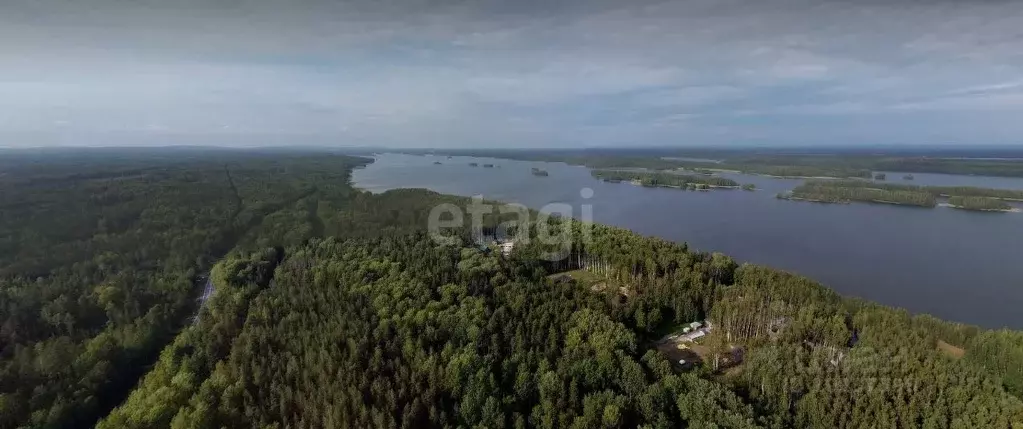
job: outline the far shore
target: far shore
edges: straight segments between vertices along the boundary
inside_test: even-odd
[[[795,196],[790,194],[786,196],[779,196],[779,199],[798,201],[802,201],[829,204],[850,204],[854,202],[858,203],[875,204],[880,204],[911,207],[924,208],[933,208],[931,207],[894,201],[882,200],[842,200],[836,201],[815,199]]]
[[[840,201],[833,201],[816,199],[800,197],[793,196],[782,196],[778,198],[780,199],[794,201],[810,202],[814,203],[827,204],[851,204],[851,201],[846,200]]]

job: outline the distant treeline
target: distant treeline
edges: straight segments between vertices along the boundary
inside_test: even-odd
[[[892,171],[974,175],[1023,177],[1023,162],[1008,160],[981,160],[957,159],[909,158],[883,159],[874,164],[874,169]]]
[[[720,163],[698,162],[680,162],[678,167],[696,171],[704,171],[710,169],[737,171],[741,173],[791,178],[822,177],[849,178],[871,178],[871,170],[861,169],[793,165],[772,165],[749,163],[742,163],[724,162]]]
[[[658,170],[670,170],[680,168],[683,164],[677,161],[656,158],[625,156],[529,156],[522,159],[549,162],[563,162],[572,165],[582,165],[594,169],[627,168]]]
[[[1023,177],[1023,161],[1011,159],[947,158],[923,156],[907,156],[893,153],[873,155],[840,153],[834,152],[808,153],[766,153],[740,150],[710,152],[704,151],[685,152],[675,156],[686,156],[716,159],[720,161],[717,168],[731,168],[736,165],[765,166],[791,166],[812,167],[833,171],[852,170],[867,171],[866,176],[862,173],[848,177],[869,177],[869,171],[892,171],[912,173],[930,173],[1019,177]],[[803,176],[820,176],[843,177],[835,174],[816,174]]]
[[[663,170],[685,169],[707,175],[715,170],[728,170],[751,174],[785,177],[825,177],[848,178],[870,178],[872,173],[869,169],[843,167],[839,166],[785,165],[754,162],[740,162],[726,161],[722,163],[691,161],[658,157],[603,153],[593,154],[582,151],[509,151],[457,151],[452,153],[465,156],[491,157],[529,161],[562,162],[573,165],[580,165],[595,169],[631,168],[636,169]]]
[[[707,189],[711,187],[739,187],[738,183],[731,179],[709,176],[699,176],[654,172],[646,172],[611,170],[591,170],[592,177],[609,182],[638,181],[642,186],[657,187],[672,187],[686,189]]]
[[[870,155],[862,153],[853,154],[836,151],[827,151],[810,153],[763,150],[711,150],[707,149],[679,150],[579,150],[477,150],[449,151],[444,154],[489,157],[535,161],[562,162],[594,168],[643,168],[661,170],[682,168],[695,169],[723,169],[741,171],[746,173],[788,177],[849,177],[870,178],[872,171],[887,171],[1016,177],[1023,177],[1023,161],[1011,159],[943,158],[937,152],[932,156],[910,156],[900,153]],[[703,162],[682,160],[674,157],[686,157],[718,160]]]

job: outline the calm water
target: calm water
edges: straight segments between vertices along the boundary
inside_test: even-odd
[[[739,260],[769,265],[812,277],[839,292],[952,320],[992,327],[1023,327],[1023,213],[976,213],[940,207],[932,209],[866,204],[830,205],[778,200],[774,195],[797,186],[801,181],[735,174],[723,174],[741,183],[755,183],[760,190],[754,192],[738,191],[692,192],[607,183],[592,179],[587,168],[556,163],[513,161],[502,159],[385,154],[377,156],[375,163],[354,173],[355,186],[375,192],[414,187],[463,196],[482,195],[486,198],[519,203],[538,209],[551,202],[567,203],[577,208],[591,203],[596,221],[688,244],[696,249],[723,252]],[[902,181],[903,173],[889,172],[889,182],[923,185],[961,185],[1023,189],[1023,179],[913,173],[916,180]],[[546,169],[551,177],[533,177],[531,167]],[[497,168],[469,167],[468,162],[493,163]],[[579,192],[585,187],[593,190],[592,198],[584,199]]]

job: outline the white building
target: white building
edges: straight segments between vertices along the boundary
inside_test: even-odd
[[[692,332],[685,334],[680,337],[681,341],[686,342],[691,342],[703,337],[707,334],[704,330],[697,330]]]

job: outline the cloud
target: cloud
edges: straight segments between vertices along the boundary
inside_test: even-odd
[[[951,91],[946,95],[984,94],[997,93],[1009,90],[1023,90],[1023,79],[1005,82],[968,87]]]
[[[318,142],[413,146],[679,144],[787,143],[794,141],[828,143],[928,142],[936,136],[925,125],[941,122],[943,141],[1005,143],[1023,142],[1023,123],[1010,117],[1023,113],[1023,10],[1010,2],[847,2],[776,0],[752,3],[727,0],[655,1],[630,2],[566,0],[556,2],[328,1],[307,0],[286,3],[254,0],[157,2],[10,0],[0,7],[0,143],[22,144],[111,141],[120,144],[178,139],[277,142],[299,135]],[[999,130],[988,137],[973,125]]]

